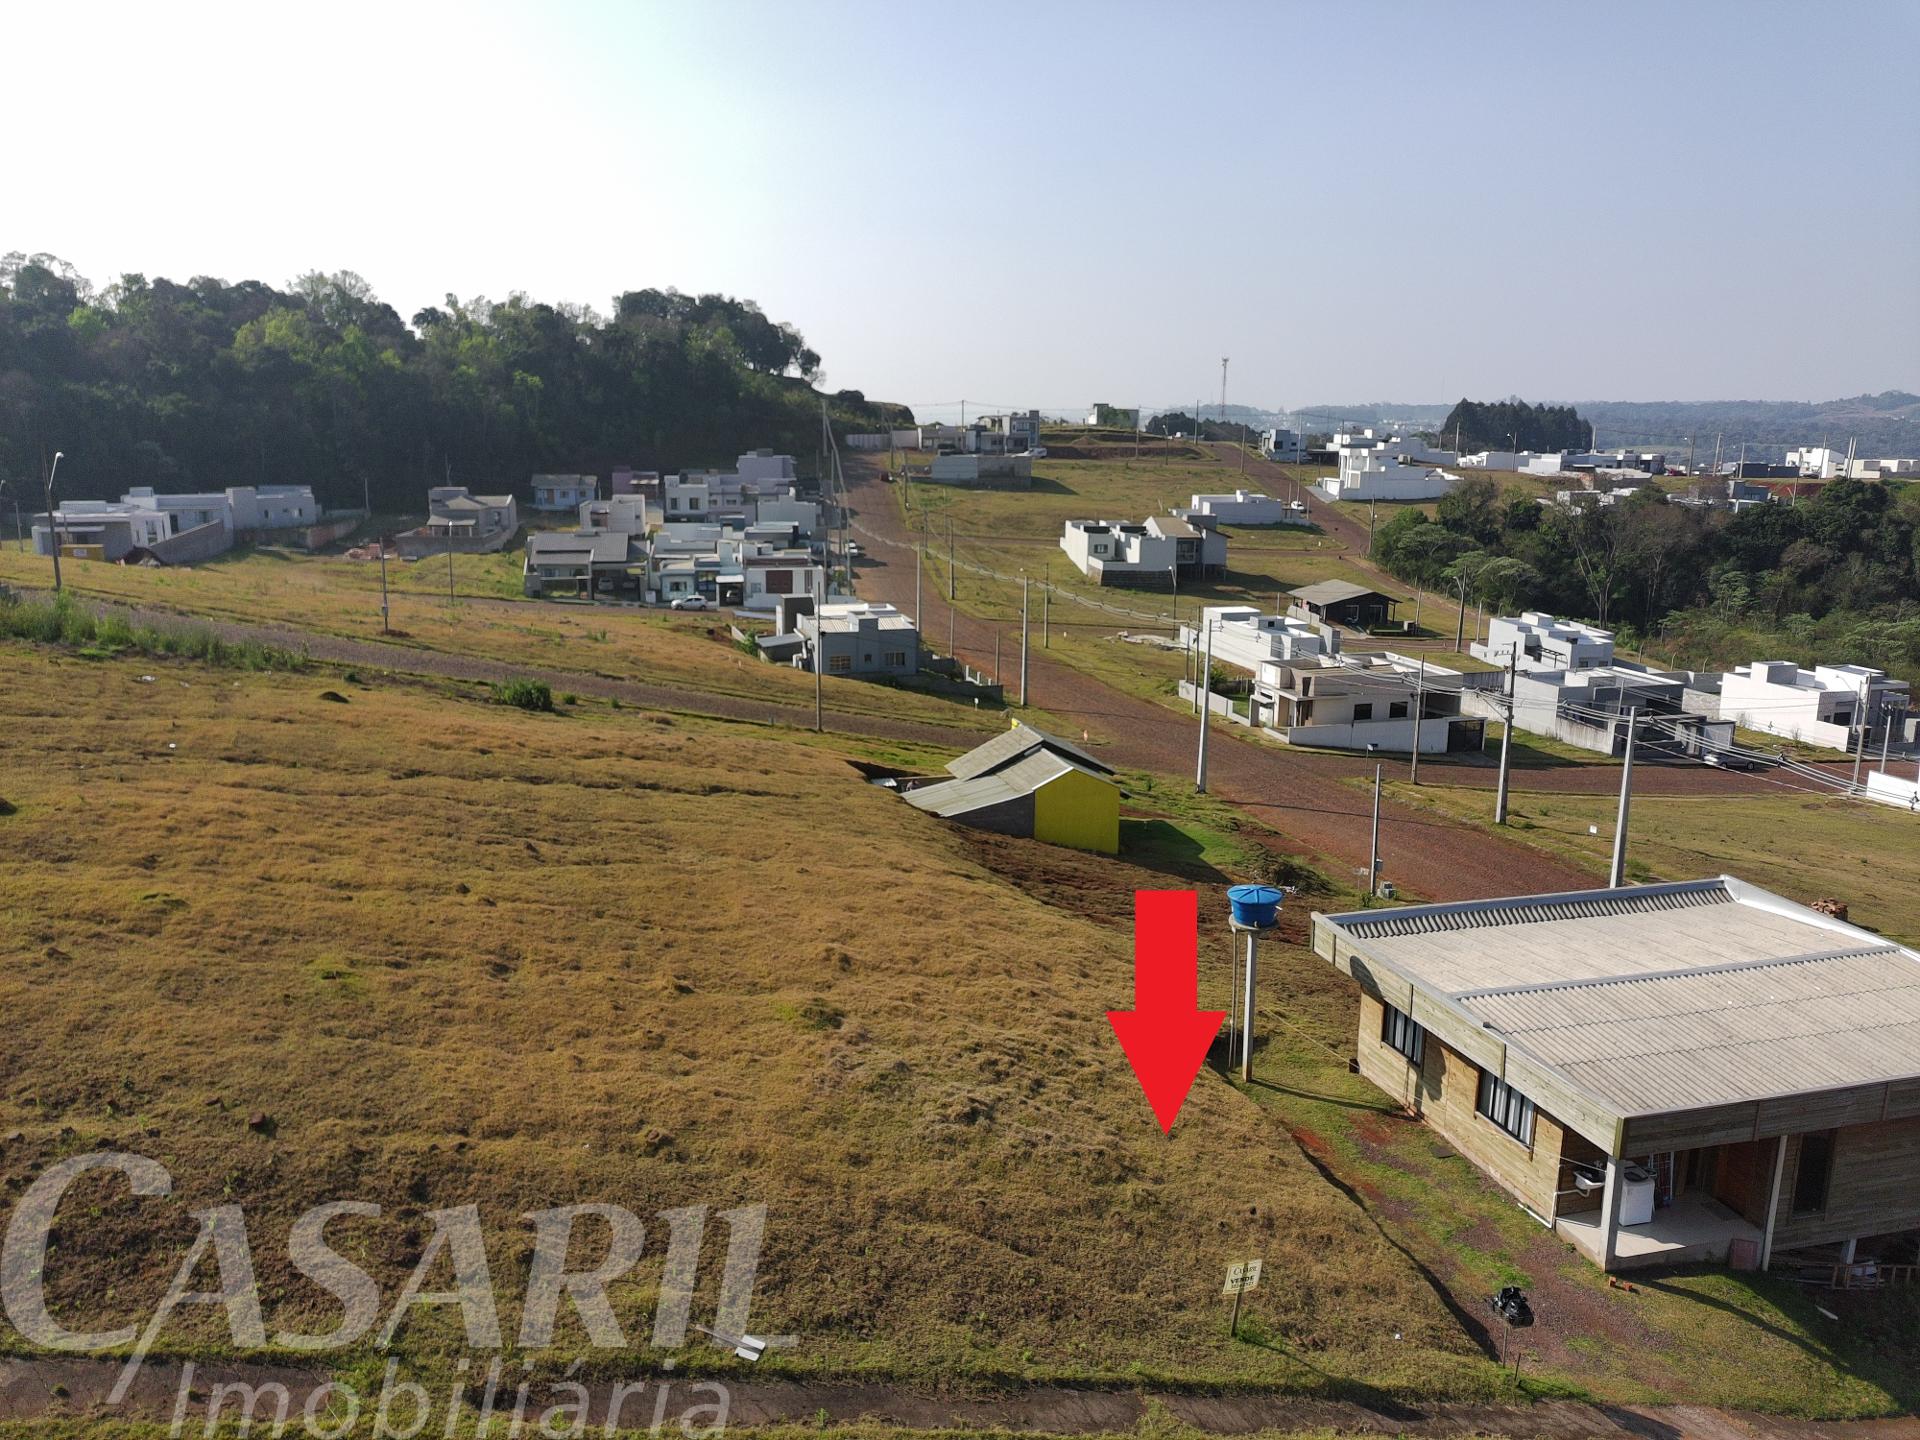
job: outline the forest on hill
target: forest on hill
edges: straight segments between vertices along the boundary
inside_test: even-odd
[[[1669,662],[1698,669],[1772,658],[1870,664],[1920,680],[1920,485],[1836,480],[1802,503],[1753,506],[1737,513],[1679,504],[1651,485],[1614,505],[1571,509],[1540,504],[1531,494],[1502,491],[1491,478],[1472,475],[1439,501],[1433,518],[1410,506],[1379,527],[1372,553],[1392,574],[1426,588],[1446,588],[1501,613],[1532,606],[1614,627]]]
[[[0,264],[0,478],[33,493],[57,449],[62,496],[111,499],[133,484],[184,490],[267,483],[310,483],[324,505],[418,511],[425,486],[449,481],[484,490],[524,489],[533,472],[605,472],[618,463],[657,470],[726,463],[747,447],[770,446],[813,460],[823,397],[838,423],[862,429],[911,421],[902,407],[870,404],[855,390],[824,396],[812,386],[822,362],[794,326],[769,319],[752,301],[651,288],[624,292],[605,316],[585,306],[539,302],[517,293],[502,301],[452,298],[404,319],[354,273],[306,274],[286,288],[198,276],[185,284],[130,273],[98,289],[56,257],[9,255]]]

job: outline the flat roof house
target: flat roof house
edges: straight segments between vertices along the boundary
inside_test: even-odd
[[[1515,727],[1605,755],[1624,756],[1631,716],[1639,715],[1634,731],[1636,758],[1669,759],[1725,752],[1734,743],[1734,723],[1688,710],[1688,680],[1684,674],[1649,671],[1626,665],[1601,665],[1582,670],[1523,672],[1515,677],[1512,696]]]
[[[1358,1068],[1603,1270],[1719,1259],[1763,1268],[1781,1251],[1839,1244],[1849,1260],[1860,1243],[1920,1228],[1920,954],[1729,876],[1698,881],[1313,916],[1313,950],[1356,983],[1359,993]]]
[[[915,620],[889,604],[854,600],[829,602],[794,617],[793,625],[805,644],[796,662],[809,669],[824,659],[825,674],[863,677],[882,676],[895,677],[910,676],[918,672],[919,634]]]
[[[1561,619],[1546,612],[1528,610],[1515,617],[1494,617],[1489,621],[1488,638],[1484,643],[1477,640],[1470,645],[1470,653],[1482,660],[1506,666],[1510,658],[1519,672],[1581,670],[1614,662],[1614,632],[1575,621]]]
[[[1759,661],[1722,674],[1720,716],[1747,728],[1844,751],[1853,747],[1858,731],[1877,736],[1889,722],[1897,727],[1911,706],[1910,685],[1875,668],[1856,665],[1818,666],[1809,671],[1790,661]]]
[[[1259,665],[1251,702],[1251,721],[1287,743],[1325,748],[1412,753],[1478,752],[1483,746],[1485,719],[1463,713],[1464,678],[1459,672],[1389,653],[1352,655],[1304,654],[1288,660],[1270,660]]]
[[[1229,494],[1192,494],[1189,508],[1174,511],[1190,521],[1200,524],[1210,523],[1243,526],[1266,526],[1310,523],[1304,505],[1274,499],[1262,493],[1237,490]]]
[[[902,789],[903,799],[923,811],[970,826],[1110,854],[1118,851],[1120,790],[1110,768],[1080,748],[1016,721],[1013,727],[946,765],[953,778]]]
[[[533,509],[542,512],[564,512],[577,511],[579,506],[598,497],[597,476],[570,474],[537,474],[532,477]]]

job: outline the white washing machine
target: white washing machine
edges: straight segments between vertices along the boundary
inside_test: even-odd
[[[1648,1168],[1635,1164],[1625,1166],[1622,1177],[1619,1225],[1632,1226],[1650,1223],[1654,1216],[1656,1183],[1654,1173]]]

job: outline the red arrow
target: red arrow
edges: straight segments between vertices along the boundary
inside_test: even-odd
[[[1108,1017],[1163,1131],[1169,1134],[1227,1012],[1197,1009],[1197,892],[1140,890],[1135,892],[1135,1008],[1131,1011],[1108,1011]]]

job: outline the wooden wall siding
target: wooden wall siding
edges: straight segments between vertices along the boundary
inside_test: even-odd
[[[1639,1154],[1662,1150],[1703,1148],[1711,1145],[1739,1143],[1753,1139],[1755,1134],[1755,1105],[1744,1103],[1652,1116],[1629,1118],[1624,1125],[1624,1154]]]
[[[1804,1133],[1877,1122],[1884,1116],[1887,1099],[1887,1085],[1874,1085],[1843,1090],[1798,1095],[1762,1101],[1756,1107],[1755,1130],[1756,1136],[1770,1136],[1785,1133]]]
[[[1421,1103],[1421,1083],[1415,1069],[1403,1055],[1380,1038],[1384,1013],[1381,1002],[1369,996],[1363,996],[1361,1001],[1357,1051],[1361,1075],[1407,1109],[1417,1114]]]
[[[1415,1084],[1405,1057],[1381,1040],[1382,1009],[1377,999],[1362,998],[1357,1039],[1360,1072],[1369,1081],[1419,1115],[1464,1156],[1539,1215],[1551,1219],[1562,1177],[1561,1154],[1566,1138],[1560,1124],[1546,1112],[1537,1110],[1533,1146],[1522,1145],[1476,1111],[1480,1067],[1454,1052],[1430,1032],[1426,1037],[1423,1061]]]
[[[1914,1117],[1920,1117],[1920,1078],[1891,1083],[1887,1088],[1887,1099],[1884,1118],[1890,1120]]]
[[[1620,1143],[1621,1123],[1613,1114],[1551,1069],[1519,1050],[1507,1046],[1505,1078],[1540,1106],[1551,1110],[1558,1122],[1608,1152],[1614,1152]]]
[[[1847,1127],[1837,1132],[1828,1205],[1823,1213],[1797,1216],[1791,1212],[1800,1148],[1800,1136],[1789,1137],[1774,1239],[1774,1252],[1920,1227],[1920,1117]]]

